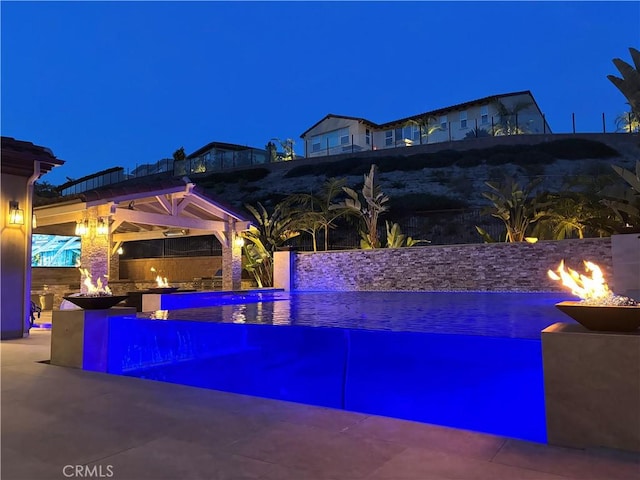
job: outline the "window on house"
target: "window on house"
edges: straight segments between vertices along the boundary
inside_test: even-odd
[[[322,148],[322,146],[320,142],[315,139],[313,140],[312,141],[312,152],[319,152]]]
[[[393,144],[393,131],[391,130],[389,130],[385,132],[385,146],[392,146]]]
[[[365,134],[365,143],[368,145],[370,145],[371,138],[371,134],[370,129],[366,129]]]
[[[412,140],[413,141],[419,141],[420,137],[420,133],[419,128],[417,125],[412,124],[404,127],[404,133],[403,138]]]
[[[467,111],[463,111],[459,113],[460,117],[460,128],[463,129],[467,128]]]
[[[441,116],[440,119],[440,125],[443,130],[445,130],[447,127],[447,116]]]
[[[340,140],[340,144],[343,145],[349,145],[350,143],[350,141],[348,133],[346,134],[341,135]]]
[[[488,124],[488,106],[482,106],[480,109],[481,120],[481,124],[484,125]]]

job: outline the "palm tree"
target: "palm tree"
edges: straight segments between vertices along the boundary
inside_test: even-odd
[[[343,187],[343,191],[350,197],[346,199],[337,207],[346,209],[349,212],[359,217],[365,228],[360,230],[361,240],[361,248],[378,248],[381,246],[378,233],[378,222],[379,216],[388,210],[388,206],[384,205],[389,201],[389,197],[382,193],[380,186],[375,182],[375,174],[377,170],[377,166],[372,164],[369,174],[364,174],[364,184],[360,195],[349,187]]]
[[[308,233],[312,236],[314,252],[317,248],[316,236],[319,231],[324,231],[324,249],[326,252],[329,248],[329,230],[335,228],[335,223],[338,218],[350,214],[352,211],[343,206],[342,202],[336,202],[336,199],[344,193],[343,187],[346,185],[346,179],[340,179],[330,178],[325,181],[318,195],[308,194],[298,194],[292,195],[284,201],[295,211],[295,222],[298,229]]]
[[[520,112],[529,108],[533,103],[529,101],[519,102],[511,107],[507,107],[502,101],[496,100],[494,103],[499,118],[497,123],[493,125],[493,135],[496,136],[515,135],[528,133],[529,129],[528,125],[517,119]]]
[[[636,117],[640,117],[640,51],[631,47],[629,49],[633,63],[633,66],[618,58],[613,59],[612,61],[622,75],[622,79],[613,75],[607,75],[607,77],[620,91],[624,95]]]
[[[625,188],[614,187],[605,192],[606,198],[602,200],[602,203],[613,210],[618,218],[626,224],[637,227],[640,227],[640,159],[636,164],[635,172],[613,165],[611,166],[614,170],[627,184]]]
[[[431,115],[424,115],[414,120],[407,121],[407,125],[418,125],[420,132],[420,138],[425,140],[425,143],[428,143],[428,137],[437,131],[442,130],[441,125],[436,117]]]
[[[640,116],[632,111],[621,113],[616,119],[616,123],[617,131],[629,133],[636,133],[640,132]]]
[[[474,127],[465,134],[464,138],[466,139],[491,137],[491,133],[487,130],[484,128],[476,128]]]
[[[273,253],[289,239],[300,234],[294,227],[293,219],[284,203],[277,204],[270,215],[262,204],[258,202],[257,208],[251,205],[244,205],[254,218],[258,226],[252,226],[249,231],[241,232],[240,236],[247,241],[244,247],[246,262],[245,268],[253,275],[260,287],[268,287],[273,285]]]
[[[557,193],[544,193],[537,198],[541,205],[546,205],[545,209],[540,212],[540,218],[533,228],[532,236],[542,239],[546,238],[556,240],[577,237],[581,239],[592,232],[600,236],[609,236],[614,230],[609,212],[599,201],[597,196],[581,192],[564,192]]]
[[[294,149],[295,142],[293,139],[289,138],[282,140],[278,138],[272,138],[271,140],[277,141],[281,146],[283,153],[277,156],[280,161],[289,161],[295,159],[296,155]]]
[[[493,204],[483,210],[482,214],[489,214],[503,221],[507,231],[507,242],[524,242],[529,225],[537,221],[541,216],[541,210],[545,205],[540,204],[532,194],[542,179],[538,178],[532,181],[523,188],[513,178],[507,177],[503,183],[484,182],[492,190],[481,194]],[[481,228],[475,227],[481,235],[486,234]]]

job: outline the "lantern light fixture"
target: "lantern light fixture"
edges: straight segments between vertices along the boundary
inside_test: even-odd
[[[9,225],[24,225],[24,211],[19,208],[19,202],[15,201],[9,201]]]
[[[88,234],[89,230],[89,223],[87,219],[83,219],[85,220],[77,221],[75,229],[75,234],[80,236],[84,236]]]
[[[109,232],[109,226],[108,219],[103,218],[105,217],[100,217],[97,222],[96,231],[97,235],[107,235]]]

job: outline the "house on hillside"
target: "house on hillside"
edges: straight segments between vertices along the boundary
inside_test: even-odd
[[[329,114],[312,126],[301,135],[305,148],[305,157],[322,156],[415,145],[454,141],[477,136],[492,136],[522,134],[535,134],[552,133],[550,128],[530,91],[517,92],[491,96],[379,124],[363,118],[348,116]]]
[[[104,170],[76,179],[69,179],[69,181],[57,187],[57,189],[61,196],[73,195],[97,188],[99,188],[107,185],[119,183],[129,178],[125,172],[123,167],[115,167]]]
[[[176,160],[174,163],[174,175],[183,175],[203,173],[208,173],[233,168],[264,164],[269,162],[267,150],[234,144],[218,142],[211,142],[192,153],[183,160]]]

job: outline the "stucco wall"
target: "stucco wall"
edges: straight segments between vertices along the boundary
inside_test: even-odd
[[[583,260],[593,261],[601,267],[606,279],[612,278],[611,238],[553,241],[545,241],[534,244],[524,243],[505,243],[417,247],[394,249],[356,250],[335,252],[297,253],[295,260],[293,288],[299,290],[359,291],[364,290],[392,291],[397,290],[432,291],[564,291],[562,287],[547,277],[547,269],[556,267],[563,258],[569,267],[583,272]]]
[[[1,178],[2,187],[0,191],[1,204],[0,209],[0,242],[1,246],[0,269],[2,280],[0,284],[0,301],[1,339],[21,338],[25,331],[25,324],[29,315],[27,298],[25,272],[28,267],[27,260],[29,253],[27,241],[30,234],[29,217],[27,177],[2,173]],[[20,208],[24,210],[25,225],[9,225],[9,201],[18,201]]]

